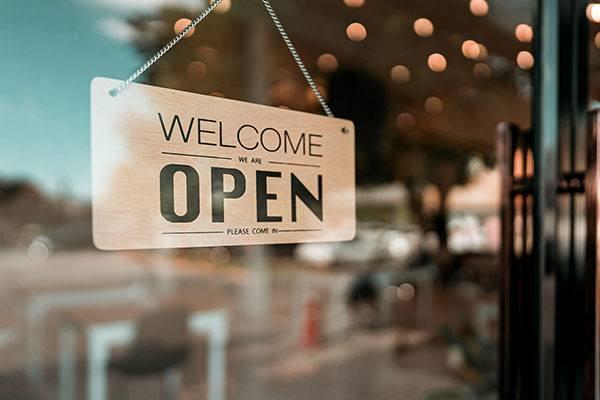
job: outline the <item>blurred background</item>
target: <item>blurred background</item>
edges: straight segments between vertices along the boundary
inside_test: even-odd
[[[150,251],[100,252],[92,246],[89,117],[89,82],[95,75],[123,79],[179,32],[207,5],[205,0],[30,0],[0,4],[1,54],[0,133],[0,399],[349,399],[497,399],[499,314],[500,174],[497,167],[496,126],[509,121],[527,130],[532,115],[532,2],[525,0],[314,0],[272,1],[277,13],[336,116],[356,122],[357,237],[352,242]],[[323,112],[258,0],[224,0],[209,17],[139,79],[142,83],[316,113]],[[590,36],[591,96],[596,99],[599,37]],[[600,20],[600,8],[588,18]]]

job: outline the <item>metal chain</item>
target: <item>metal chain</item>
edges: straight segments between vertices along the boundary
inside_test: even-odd
[[[113,89],[109,92],[112,97],[116,96],[130,84],[134,81],[157,61],[181,40],[199,23],[215,9],[223,0],[215,0],[210,3],[208,7],[170,41],[133,73],[119,86]]]
[[[206,9],[168,43],[133,73],[120,85],[109,92],[111,96],[116,96],[130,84],[134,81],[157,61],[181,40],[199,23],[215,9],[223,0],[213,0]],[[262,0],[263,4],[274,24],[308,84],[315,94],[317,99],[327,116],[334,117],[333,113],[326,102],[317,85],[304,64],[300,56],[268,0]]]
[[[288,48],[292,56],[310,87],[313,91],[316,97],[327,116],[334,117],[332,112],[317,86],[290,39],[288,35],[268,0],[261,0],[264,6],[271,18],[276,28],[279,32],[284,42]]]

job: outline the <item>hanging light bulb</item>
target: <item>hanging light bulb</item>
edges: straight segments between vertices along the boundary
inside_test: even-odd
[[[516,26],[515,31],[515,36],[517,40],[524,43],[528,43],[532,41],[533,37],[533,30],[531,26],[527,24],[520,24]]]
[[[346,33],[349,39],[353,41],[358,42],[363,41],[367,36],[367,31],[365,27],[365,26],[360,23],[356,22],[349,24],[346,30]]]
[[[321,71],[326,72],[332,72],[336,70],[338,66],[338,62],[337,58],[333,55],[329,53],[324,53],[319,56],[317,60],[317,65]]]
[[[479,58],[480,52],[480,48],[478,43],[473,40],[465,40],[462,45],[461,48],[463,55],[467,58],[471,59],[475,59]]]
[[[192,21],[190,19],[186,18],[180,18],[175,22],[174,27],[174,31],[177,35],[178,34],[184,30]],[[194,33],[196,28],[192,28],[185,36],[186,37],[191,37]]]
[[[392,80],[396,83],[405,83],[409,81],[410,79],[410,71],[406,66],[402,65],[396,65],[390,69],[390,76]]]
[[[440,114],[443,110],[443,103],[441,99],[437,97],[433,96],[426,98],[425,105],[425,109],[428,113],[433,115]]]
[[[400,113],[397,117],[396,122],[399,129],[404,130],[409,130],[415,127],[416,123],[414,117],[409,113],[404,112],[406,113]]]
[[[521,69],[528,70],[532,68],[534,64],[534,58],[532,54],[530,52],[526,51],[522,51],[518,53],[517,58],[516,60],[518,65]]]
[[[470,0],[469,8],[472,14],[476,16],[484,16],[488,14],[489,10],[489,6],[486,0]]]
[[[414,21],[413,28],[417,36],[424,37],[428,37],[432,35],[434,31],[434,27],[432,22],[429,19],[425,18],[420,18]]]
[[[344,0],[344,4],[349,7],[352,8],[358,8],[363,6],[365,2],[365,0]]]
[[[441,54],[437,53],[432,53],[428,58],[428,65],[431,70],[435,72],[442,72],[446,70],[447,64],[446,58]]]

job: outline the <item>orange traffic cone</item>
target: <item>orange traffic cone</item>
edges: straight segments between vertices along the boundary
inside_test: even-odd
[[[302,347],[309,348],[318,346],[320,343],[320,304],[316,296],[311,296],[306,302],[304,308],[304,313],[302,326],[301,339],[300,343]]]

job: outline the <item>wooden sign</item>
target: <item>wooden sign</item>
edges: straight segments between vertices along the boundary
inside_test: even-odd
[[[351,121],[133,83],[114,98],[108,92],[122,82],[105,78],[95,78],[91,85],[92,164],[93,178],[93,233],[95,246],[104,250],[239,245],[349,240],[355,236],[355,194],[354,127]]]

